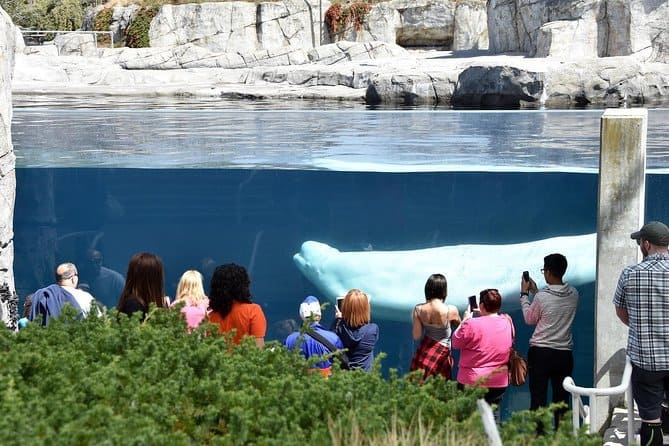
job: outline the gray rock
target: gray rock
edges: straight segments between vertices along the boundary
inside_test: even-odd
[[[474,66],[466,69],[459,76],[452,100],[453,104],[459,106],[482,107],[517,107],[524,103],[540,103],[544,87],[544,73],[533,72],[507,66]]]
[[[359,30],[352,24],[345,29],[338,31],[333,40],[344,40],[361,42],[381,40],[409,47],[421,46],[440,47],[456,50],[486,49],[488,45],[486,1],[482,0],[424,0],[418,1],[393,0],[374,4]]]
[[[437,46],[447,48],[452,48],[455,23],[455,1],[441,1],[435,0],[421,2],[407,1],[402,6],[395,4],[401,16],[401,27],[397,32],[396,43],[402,46]]]
[[[23,53],[25,50],[25,42],[23,38],[23,35],[20,28],[17,26],[13,29],[15,29],[15,39],[14,37],[15,45],[15,53]]]
[[[598,53],[597,47],[598,43],[597,36],[597,25],[595,20],[590,20],[581,19],[577,20],[564,20],[549,22],[540,27],[537,31],[536,36],[536,44],[532,56],[537,57],[582,58],[591,58]]]
[[[377,41],[371,42],[353,42],[341,41],[336,43],[322,46],[309,51],[309,59],[311,62],[329,65],[342,62],[389,58],[396,57],[406,57],[408,53],[405,49],[395,44]]]
[[[549,56],[570,59],[634,55],[641,59],[661,61],[666,57],[666,47],[655,43],[663,39],[662,33],[666,31],[669,20],[669,2],[660,0],[559,0],[548,2],[538,2],[534,0],[489,0],[488,5],[488,28],[490,47],[494,52],[524,52],[537,57]]]
[[[69,33],[65,34],[58,34],[54,40],[54,44],[57,49],[57,54],[65,56],[75,55],[86,56],[96,56],[98,55],[96,38],[94,34],[88,33]]]
[[[454,19],[454,26],[452,50],[459,51],[475,49],[488,49],[487,11],[485,2],[479,1],[463,1],[456,4]]]
[[[310,48],[320,44],[322,29],[321,16],[329,6],[329,2],[286,0],[281,2],[256,4],[241,1],[176,5],[163,5],[151,24],[149,34],[151,47],[173,47],[190,43],[208,49],[213,52],[232,52],[247,53],[259,50],[269,50],[278,48],[295,47]]]
[[[664,29],[666,30],[661,31],[653,41],[653,53],[650,60],[669,64],[669,29]]]
[[[291,66],[315,63],[326,65],[348,62],[407,56],[407,51],[396,45],[383,42],[368,42],[364,43],[348,42],[339,42],[309,50],[299,47],[286,47],[248,52],[232,53],[216,53],[193,44],[171,47],[132,49],[128,48],[102,51],[102,57],[109,59],[124,69],[139,70],[156,70],[192,68],[224,68],[228,69],[270,66]]]
[[[545,105],[551,107],[571,107],[575,105],[617,106],[640,103],[669,104],[669,64],[641,61],[633,55],[568,61],[552,58],[530,58],[520,55],[492,55],[483,51],[460,53],[437,51],[407,51],[395,45],[379,42],[340,42],[315,49],[287,49],[263,50],[245,53],[214,53],[192,44],[174,48],[104,49],[101,57],[55,57],[18,55],[13,90],[19,94],[33,94],[37,90],[57,94],[65,89],[88,94],[223,96],[227,97],[318,98],[365,100],[370,103],[499,106]]]
[[[395,43],[397,39],[397,30],[401,28],[401,19],[399,11],[388,2],[384,2],[373,5],[364,22],[359,30],[351,23],[347,28],[337,31],[336,35],[330,37],[332,41],[352,41],[356,42],[377,41],[382,41],[391,43]]]
[[[15,157],[11,138],[12,100],[11,85],[13,74],[17,36],[16,28],[4,10],[0,6],[0,286],[6,288],[0,297],[6,305],[15,294],[15,289],[13,273],[13,219],[15,192]],[[16,309],[14,308],[12,314],[3,314],[2,322],[15,329],[17,318]]]
[[[368,104],[373,104],[389,103],[405,105],[411,105],[434,104],[446,99],[448,88],[443,85],[437,90],[431,76],[425,73],[382,73],[372,78],[366,92],[365,99]],[[438,97],[438,93],[442,93],[442,97]]]
[[[54,56],[58,56],[58,48],[52,43],[36,46],[25,46],[23,52],[24,54],[29,55]]]
[[[136,16],[141,6],[135,4],[131,4],[127,6],[115,6],[113,9],[111,22],[108,29],[113,32],[113,38],[114,42],[120,42],[125,40],[126,32],[128,28]]]

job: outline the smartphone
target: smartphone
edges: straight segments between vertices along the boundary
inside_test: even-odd
[[[338,297],[336,300],[337,309],[341,312],[342,310],[343,304],[345,297]]]
[[[473,295],[468,297],[469,302],[470,312],[473,312],[474,310],[474,309],[478,308],[477,300],[475,295]]]
[[[530,278],[529,273],[528,271],[524,271],[523,274],[523,281],[528,283],[530,282]]]

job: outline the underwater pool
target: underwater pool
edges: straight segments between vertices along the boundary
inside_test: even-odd
[[[596,232],[597,175],[600,111],[553,111],[293,110],[241,110],[209,108],[79,108],[50,106],[15,107],[12,131],[17,159],[17,191],[15,215],[15,273],[17,290],[22,297],[52,280],[55,264],[73,260],[86,280],[86,249],[97,248],[104,256],[103,266],[124,274],[128,259],[137,251],[155,251],[165,262],[167,291],[173,297],[178,279],[185,269],[197,268],[207,276],[215,265],[234,261],[250,269],[253,299],[263,306],[269,322],[268,338],[282,340],[296,323],[299,303],[310,293],[324,300],[324,288],[306,278],[292,258],[306,241],[322,242],[343,252],[362,252],[365,275],[356,276],[359,289],[372,290],[372,316],[382,329],[378,350],[388,354],[382,366],[406,372],[416,343],[411,340],[410,308],[423,300],[422,285],[430,273],[440,272],[458,286],[450,289],[449,300],[456,303],[486,287],[501,287],[499,273],[513,265],[511,281],[516,284],[525,268],[537,279],[543,258],[525,258],[523,249],[510,252],[504,245],[531,243],[559,236],[577,236]],[[661,198],[669,187],[669,110],[649,110],[647,204],[647,218],[669,221],[669,206]],[[581,300],[575,328],[576,383],[586,386],[592,385],[594,284],[586,276],[578,281]],[[523,325],[515,292],[506,296],[502,309],[513,314],[519,347],[525,352],[531,329]],[[438,270],[426,272],[414,266],[422,249],[448,247],[448,257],[429,259]],[[505,397],[504,412],[530,406],[527,387],[515,388]],[[115,292],[92,292],[109,307],[115,305]],[[469,260],[470,244],[485,246],[485,254]],[[389,252],[406,252],[407,262],[392,262]],[[400,289],[404,296],[401,304],[387,303]],[[327,324],[333,318],[331,309],[323,316]],[[468,258],[466,269],[457,259]]]

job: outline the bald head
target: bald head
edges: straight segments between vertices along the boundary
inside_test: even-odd
[[[76,287],[78,280],[78,272],[76,266],[72,263],[62,263],[56,268],[56,272],[55,277],[58,285],[65,286],[69,286]]]

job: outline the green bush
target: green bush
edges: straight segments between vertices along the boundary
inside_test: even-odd
[[[113,8],[105,8],[99,11],[95,17],[93,25],[93,31],[110,31],[110,26],[112,21],[113,15]],[[109,41],[110,39],[109,35],[103,34],[97,36],[98,44],[105,45],[109,45]]]
[[[189,335],[178,311],[152,310],[144,322],[114,315],[78,321],[71,310],[44,328],[34,323],[18,333],[0,332],[0,444],[58,445],[85,444],[161,445],[306,444],[433,444],[487,445],[474,401],[481,391],[458,391],[454,383],[440,379],[430,380],[421,386],[392,371],[386,380],[380,375],[378,361],[373,372],[334,370],[329,380],[309,370],[309,362],[275,342],[259,350],[251,340],[237,347],[223,337],[206,334],[216,328],[204,326]],[[537,438],[532,431],[537,415],[524,412],[524,418],[503,428],[504,444],[601,444],[601,439],[582,435],[577,440],[562,432]]]
[[[126,46],[133,48],[142,48],[150,46],[149,31],[151,22],[158,12],[161,6],[154,5],[152,6],[144,6],[138,10],[136,15],[126,31]]]
[[[22,27],[45,30],[60,30],[64,31],[77,30],[81,27],[85,13],[85,6],[81,0],[36,0],[32,1],[14,0],[0,0],[0,5],[10,16],[15,24]]]

